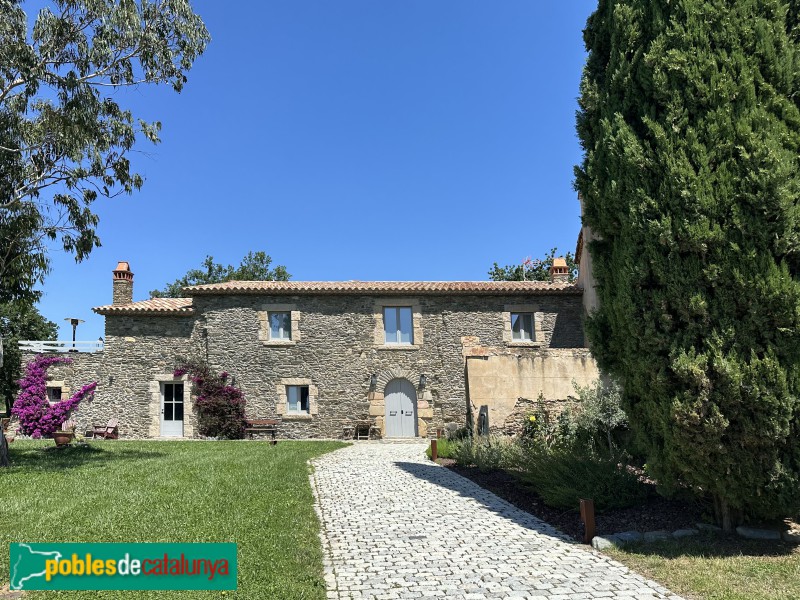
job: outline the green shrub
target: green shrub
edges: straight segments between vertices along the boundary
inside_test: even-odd
[[[533,414],[528,416],[520,436],[520,441],[524,447],[546,449],[573,447],[577,439],[577,422],[570,406],[566,404],[558,415],[553,415],[551,411],[546,407],[543,396],[540,392],[537,402],[537,407]]]
[[[621,408],[622,392],[620,385],[613,379],[604,380],[598,379],[582,388],[573,380],[573,386],[579,398],[579,409],[574,417],[577,431],[597,449],[603,448],[609,456],[614,454],[617,446],[615,439],[621,431],[627,431],[627,417]]]
[[[458,465],[463,466],[470,466],[474,464],[473,442],[470,438],[465,440],[451,442],[450,449],[451,458],[455,460]]]
[[[512,438],[501,436],[490,436],[486,437],[477,437],[455,442],[451,442],[450,455],[461,466],[475,466],[483,472],[499,469],[516,467],[519,463],[521,450],[519,444]]]
[[[472,438],[472,432],[470,428],[465,426],[457,429],[448,431],[447,434],[447,439],[451,441],[458,441]]]
[[[540,392],[535,411],[525,421],[520,437],[523,447],[547,450],[559,449],[563,450],[590,447],[595,451],[610,456],[617,454],[620,448],[627,450],[628,433],[626,415],[620,408],[622,392],[620,387],[615,381],[598,379],[582,388],[573,381],[573,386],[577,395],[573,403],[564,405],[556,415],[546,404],[543,396]]]
[[[445,438],[439,438],[437,441],[437,454],[439,458],[452,458],[453,447],[456,442],[453,442]],[[430,459],[432,455],[430,446],[427,447],[426,454],[429,459]]]
[[[645,484],[641,483],[636,475],[628,471],[623,461],[616,457],[599,456],[589,451],[582,451],[575,448],[548,450],[528,448],[520,461],[521,479],[532,486],[548,506],[563,509],[578,509],[580,498],[590,498],[594,500],[596,510],[601,511],[614,508],[621,508],[633,506],[646,498],[650,490]]]

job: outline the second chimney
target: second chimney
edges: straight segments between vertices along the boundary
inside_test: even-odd
[[[550,269],[550,278],[552,283],[569,283],[569,269],[565,259],[561,257],[553,258],[553,263]]]
[[[112,305],[119,305],[130,304],[133,300],[133,274],[130,270],[129,262],[124,261],[120,261],[113,273],[113,292]]]

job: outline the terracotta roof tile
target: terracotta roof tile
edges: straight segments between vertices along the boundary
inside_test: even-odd
[[[474,294],[484,295],[517,294],[580,294],[581,290],[573,284],[564,283],[507,281],[500,282],[490,281],[230,281],[222,283],[192,286],[184,288],[184,293],[191,296],[217,294],[360,294],[368,295],[391,294]]]
[[[147,314],[151,315],[168,314],[190,315],[194,314],[193,302],[191,298],[156,298],[148,300],[135,302],[127,304],[117,305],[108,305],[92,308],[95,313],[103,315],[130,314]]]

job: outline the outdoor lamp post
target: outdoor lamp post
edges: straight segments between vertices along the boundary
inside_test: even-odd
[[[75,348],[76,336],[76,332],[77,326],[82,323],[86,321],[76,318],[67,318],[63,320],[70,322],[72,329],[72,348],[68,351],[73,352],[77,352],[77,349]]]

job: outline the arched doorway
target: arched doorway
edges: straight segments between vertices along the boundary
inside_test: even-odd
[[[416,391],[412,383],[406,379],[397,378],[388,382],[384,391],[385,407],[385,438],[412,438],[417,437],[417,404]]]

